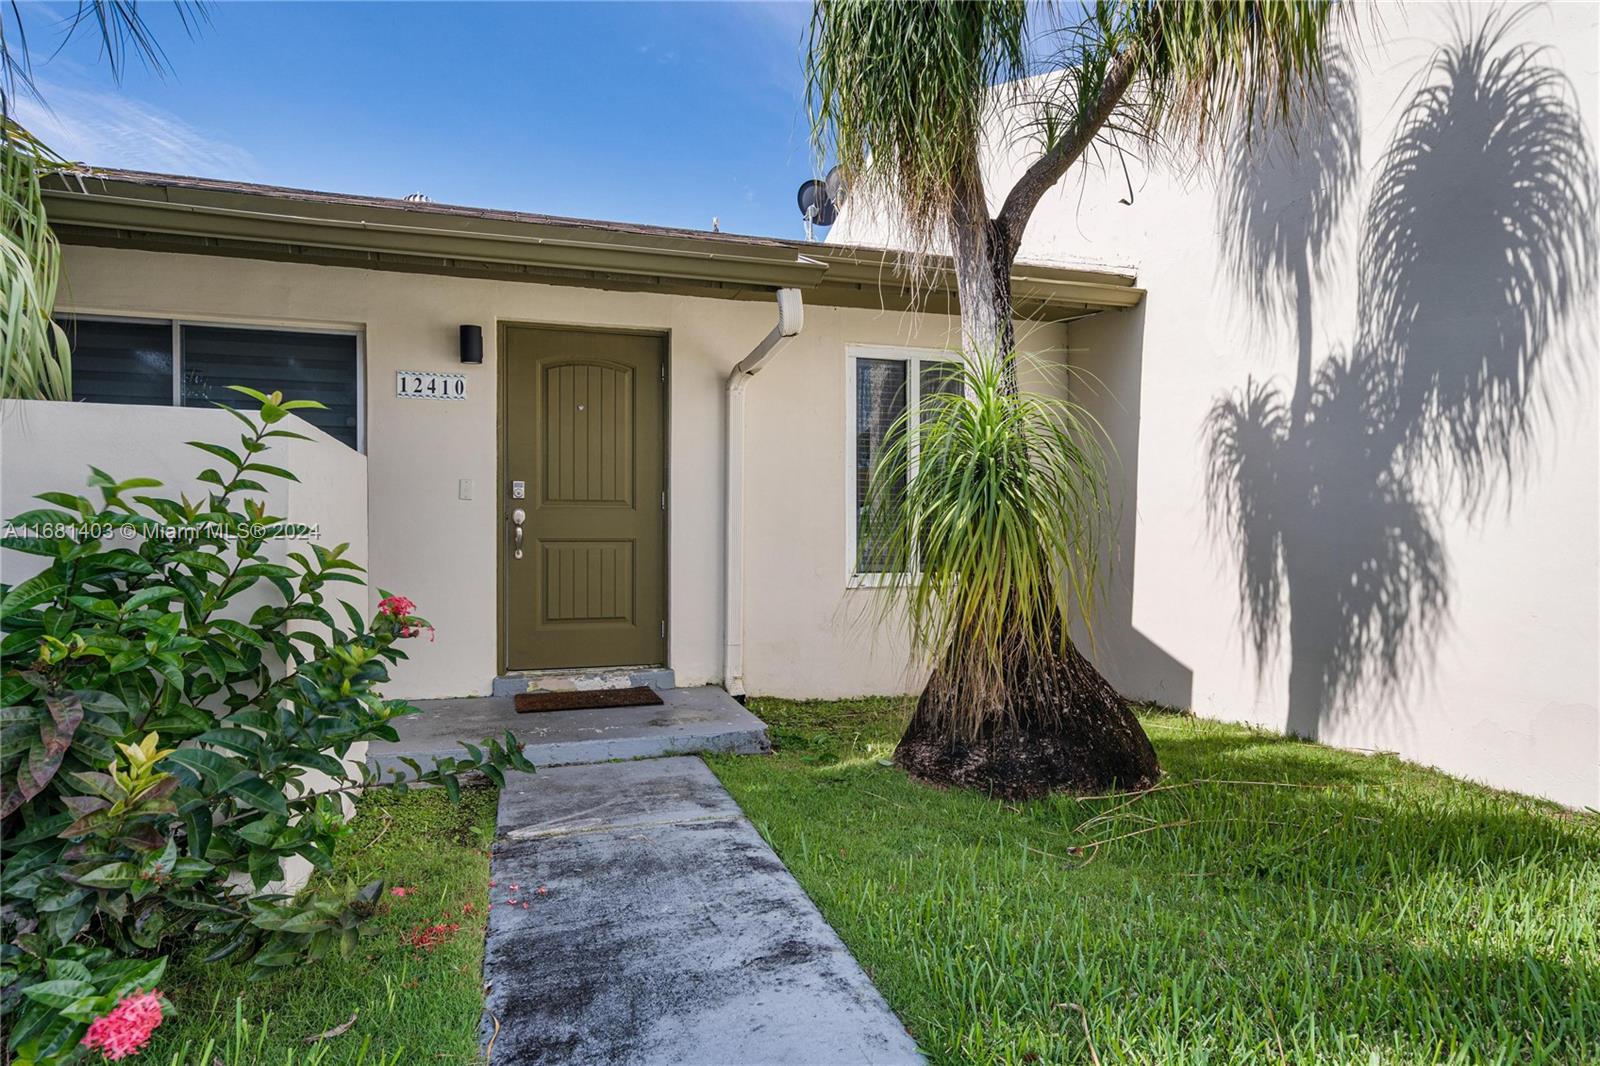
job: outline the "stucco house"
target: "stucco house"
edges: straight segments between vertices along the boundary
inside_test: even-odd
[[[390,693],[411,699],[486,694],[530,671],[628,666],[670,669],[678,686],[723,683],[731,692],[823,697],[906,691],[917,684],[898,632],[876,624],[874,580],[855,536],[856,499],[885,428],[918,394],[930,364],[951,357],[958,328],[945,278],[935,278],[917,309],[882,251],[96,169],[56,181],[46,203],[66,253],[58,315],[74,341],[75,404],[37,404],[11,433],[74,442],[7,480],[5,506],[21,510],[28,493],[80,482],[88,454],[117,450],[122,474],[183,475],[191,460],[150,453],[153,426],[178,419],[166,438],[191,440],[226,384],[247,384],[323,401],[313,474],[290,503],[330,541],[353,540],[376,585],[406,593],[437,628],[437,643],[400,667]],[[1023,267],[1017,283],[1036,389],[1064,389],[1068,322],[1136,307],[1144,295],[1127,272]]]

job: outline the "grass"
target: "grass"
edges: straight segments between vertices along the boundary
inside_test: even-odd
[[[464,789],[460,806],[452,805],[443,790],[421,790],[401,795],[382,792],[363,797],[337,857],[338,875],[362,883],[382,877],[388,886],[414,887],[417,893],[399,898],[389,893],[354,954],[291,969],[264,981],[250,982],[244,965],[207,965],[192,957],[174,959],[161,988],[175,1008],[139,1061],[180,1066],[378,1066],[405,1063],[451,1064],[479,1062],[477,1029],[482,1007],[482,964],[489,872],[488,850],[493,837],[497,793],[492,788]],[[431,950],[407,943],[414,930],[437,923],[459,925],[459,930]],[[356,1021],[340,1035],[309,1043],[305,1039],[334,1029],[354,1016]]]
[[[810,893],[934,1063],[1509,1062],[1600,1063],[1600,818],[1477,787],[1387,756],[1362,756],[1199,719],[1143,713],[1168,775],[1159,790],[1137,797],[1047,800],[1018,806],[920,785],[885,763],[910,708],[902,701],[870,700],[828,704],[760,700],[751,707],[770,723],[779,751],[770,759],[713,758],[712,767]]]

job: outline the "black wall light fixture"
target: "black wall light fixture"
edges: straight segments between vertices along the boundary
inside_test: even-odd
[[[459,326],[460,338],[460,360],[462,364],[481,364],[483,360],[483,340],[481,327],[477,325],[464,325]]]

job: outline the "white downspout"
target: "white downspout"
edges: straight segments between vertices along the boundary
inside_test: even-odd
[[[745,415],[745,395],[749,380],[774,357],[783,343],[800,332],[803,325],[803,307],[800,289],[779,289],[777,293],[778,321],[766,337],[731,371],[726,384],[726,413],[727,419],[725,501],[726,536],[724,628],[725,638],[723,680],[726,690],[742,702],[745,692],[743,680],[744,583],[744,536],[743,503]]]

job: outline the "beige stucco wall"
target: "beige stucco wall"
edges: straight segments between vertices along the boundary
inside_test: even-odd
[[[144,490],[153,495],[203,497],[211,489],[194,475],[219,461],[185,443],[191,441],[217,442],[235,449],[242,425],[226,412],[212,408],[175,408],[0,400],[0,515],[6,518],[36,508],[53,506],[33,499],[41,491],[68,491],[100,503],[99,492],[85,486],[91,464],[117,478],[152,477],[162,481],[161,489]],[[268,513],[316,527],[316,534],[303,540],[278,540],[267,543],[264,554],[273,561],[286,561],[286,553],[313,543],[329,548],[348,543],[348,557],[363,563],[367,556],[366,457],[292,415],[282,425],[310,439],[276,439],[260,459],[295,472],[298,481],[263,478]],[[0,550],[0,578],[13,585],[44,568],[42,557]],[[333,584],[328,591],[336,597],[354,585]],[[354,603],[365,612],[369,604],[358,590]],[[251,402],[240,396],[241,410]]]
[[[1089,319],[1072,327],[1073,361],[1098,376],[1106,388],[1095,400],[1124,457],[1122,554],[1099,653],[1105,670],[1128,691],[1222,718],[1282,729],[1295,717],[1331,744],[1393,751],[1462,775],[1578,805],[1600,806],[1600,419],[1597,407],[1594,293],[1575,303],[1564,325],[1539,347],[1533,394],[1517,407],[1530,432],[1508,469],[1490,459],[1486,506],[1469,509],[1446,487],[1416,472],[1385,488],[1412,500],[1386,518],[1354,480],[1362,415],[1322,406],[1327,512],[1285,515],[1310,548],[1285,603],[1277,650],[1261,665],[1242,619],[1239,564],[1206,516],[1207,416],[1251,380],[1274,383],[1287,400],[1297,373],[1297,313],[1307,316],[1314,374],[1336,356],[1359,358],[1366,306],[1400,286],[1418,302],[1418,329],[1405,356],[1461,382],[1506,321],[1561,326],[1528,289],[1508,296],[1496,272],[1522,254],[1554,267],[1542,293],[1580,276],[1574,248],[1593,247],[1595,224],[1572,190],[1599,181],[1591,162],[1597,143],[1597,7],[1586,5],[1416,5],[1361,9],[1362,39],[1350,45],[1352,90],[1338,127],[1355,140],[1352,180],[1318,253],[1308,299],[1296,300],[1288,274],[1238,270],[1223,250],[1246,223],[1236,207],[1221,207],[1214,172],[1133,167],[1131,195],[1120,168],[1067,181],[1043,201],[1022,245],[1024,258],[1133,266],[1149,296],[1138,313]],[[1415,603],[1388,601],[1373,613],[1415,640],[1417,658],[1388,685],[1369,678],[1320,711],[1291,705],[1290,676],[1296,654],[1287,628],[1297,601],[1311,632],[1298,651],[1304,668],[1338,660],[1335,590],[1352,579],[1339,561],[1356,541],[1378,549],[1370,564],[1396,587],[1405,584],[1383,553],[1393,550],[1403,512],[1434,534],[1445,607],[1431,636]],[[1290,234],[1331,180],[1326,173],[1271,178],[1255,189],[1254,235],[1267,242]],[[1508,91],[1510,69],[1463,62],[1462,31],[1474,34],[1490,20],[1502,34],[1487,50],[1491,60],[1519,44],[1544,49],[1527,69],[1570,79],[1522,97]],[[1447,109],[1417,132],[1434,147],[1408,186],[1379,184],[1404,117],[1431,85]],[[1394,246],[1412,226],[1430,261],[1372,278],[1373,250]],[[1002,149],[988,168],[992,195],[1000,198],[1019,169],[1016,151]],[[1538,251],[1516,234],[1575,233],[1565,251]],[[1544,200],[1518,190],[1512,179],[1577,182]],[[1477,223],[1487,206],[1505,212],[1509,249]],[[1369,207],[1381,191],[1400,209],[1386,223],[1370,222]],[[1283,301],[1282,317],[1266,316],[1251,295],[1258,288]],[[1436,56],[1458,60],[1454,87],[1428,65]],[[1357,655],[1369,669],[1384,652],[1379,638]],[[858,241],[877,232],[864,219],[840,234]],[[1307,245],[1289,239],[1289,257]]]
[[[497,668],[495,612],[497,515],[496,324],[502,321],[655,330],[669,334],[669,662],[682,686],[719,681],[722,667],[724,382],[727,372],[773,327],[776,304],[647,294],[75,246],[66,249],[62,306],[84,313],[142,314],[239,322],[360,329],[364,333],[370,575],[373,583],[411,596],[437,629],[437,643],[416,645],[398,672],[390,694],[418,698],[486,693]],[[939,316],[807,305],[804,329],[750,385],[747,405],[746,686],[754,694],[827,697],[910,689],[905,644],[892,629],[877,627],[862,603],[880,593],[846,588],[846,345],[853,342],[942,348],[951,336],[952,319]],[[465,372],[469,391],[464,403],[396,399],[393,375],[400,369]],[[484,327],[483,365],[463,368],[458,359],[457,327],[466,322]],[[1061,326],[1032,333],[1028,346],[1042,353],[1065,343]],[[473,499],[457,499],[460,479],[473,481]]]

